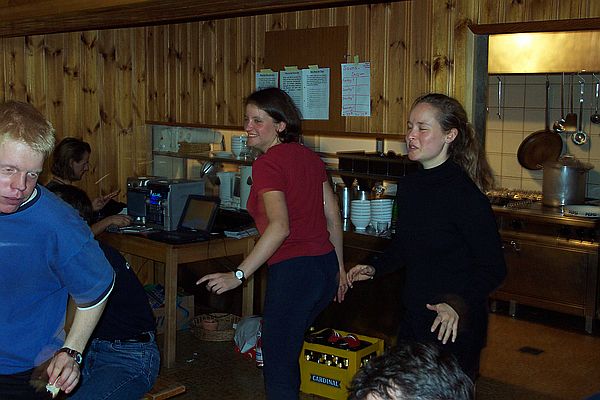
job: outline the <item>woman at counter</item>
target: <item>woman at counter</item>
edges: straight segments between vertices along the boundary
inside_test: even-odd
[[[253,163],[253,182],[248,202],[248,209],[255,221],[261,236],[252,251],[234,273],[218,273],[204,276],[197,283],[206,283],[207,290],[219,294],[239,286],[264,263],[268,263],[268,278],[263,319],[262,344],[266,393],[268,399],[292,400],[298,398],[300,385],[299,356],[303,344],[304,334],[316,317],[335,296],[340,303],[348,289],[343,260],[341,219],[337,202],[327,178],[324,164],[314,152],[300,144],[301,126],[300,113],[289,96],[280,89],[270,88],[254,92],[246,100],[245,127],[248,137],[247,145],[263,152]]]
[[[71,185],[81,180],[83,176],[89,169],[89,160],[91,152],[91,148],[88,143],[73,137],[66,137],[55,148],[53,152],[51,170],[53,177],[45,186],[50,190],[57,186],[66,184]],[[130,224],[131,220],[128,216],[119,214],[115,215],[111,215],[95,221],[90,227],[95,236],[102,232],[110,225],[116,225],[120,227],[126,226]],[[118,190],[107,195],[98,197],[92,200],[93,211],[97,213],[105,207],[118,194]]]
[[[486,342],[488,315],[488,296],[504,279],[506,272],[500,237],[490,203],[483,192],[493,185],[493,178],[487,161],[464,109],[457,100],[442,94],[426,94],[415,101],[410,113],[406,138],[409,158],[420,163],[424,168],[399,180],[397,192],[398,220],[396,234],[387,250],[370,265],[356,265],[347,274],[349,284],[403,268],[406,274],[403,296],[403,309],[398,335],[399,340],[411,340],[424,343],[437,342],[447,351],[456,355],[461,366],[473,380],[478,374],[480,353]]]

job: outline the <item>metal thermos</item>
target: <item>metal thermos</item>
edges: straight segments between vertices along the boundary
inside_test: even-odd
[[[342,219],[346,219],[350,218],[351,205],[352,195],[352,189],[342,184],[338,184],[336,187],[339,200],[340,204],[341,216]]]

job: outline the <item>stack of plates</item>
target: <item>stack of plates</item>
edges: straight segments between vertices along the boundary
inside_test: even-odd
[[[238,158],[246,147],[247,136],[232,136],[231,143],[231,149],[233,153]]]
[[[393,199],[375,199],[370,201],[371,220],[371,224],[376,228],[378,222],[382,225],[387,224],[388,228],[390,226],[392,217]]]
[[[351,221],[357,231],[364,231],[369,224],[371,219],[371,205],[369,200],[351,200],[350,217]]]

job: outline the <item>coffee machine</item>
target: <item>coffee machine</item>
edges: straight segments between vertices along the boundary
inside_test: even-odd
[[[199,180],[177,179],[159,179],[157,180],[151,180],[148,184],[148,198],[146,206],[146,226],[169,231],[176,230],[181,215],[189,195],[203,195],[205,191],[204,181]]]

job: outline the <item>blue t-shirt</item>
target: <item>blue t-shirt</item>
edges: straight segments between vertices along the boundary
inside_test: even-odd
[[[80,308],[93,307],[104,299],[111,290],[113,281],[113,270],[98,245],[89,228],[76,211],[42,186],[38,185],[36,197],[13,214],[0,214],[0,313],[0,374],[11,374],[28,370],[46,361],[63,345],[65,335],[64,328],[67,300],[70,294]]]

